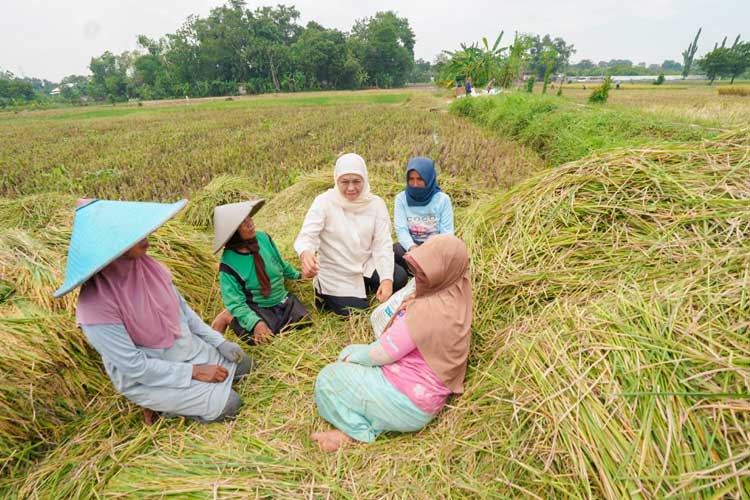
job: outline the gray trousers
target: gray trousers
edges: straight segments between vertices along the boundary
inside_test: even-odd
[[[242,404],[241,398],[237,392],[232,389],[229,394],[227,402],[224,408],[217,418],[212,420],[206,420],[196,416],[195,420],[203,423],[218,422],[233,418],[238,412]],[[251,372],[254,367],[254,361],[247,355],[238,365],[234,377],[234,381],[237,381],[247,374]]]

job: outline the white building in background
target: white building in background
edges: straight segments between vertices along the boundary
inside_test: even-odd
[[[656,80],[658,76],[654,75],[625,75],[621,76],[613,75],[611,77],[613,83],[642,82],[650,82]],[[604,81],[605,76],[582,76],[580,77],[569,77],[567,82],[576,83],[598,83]],[[683,80],[682,75],[665,75],[665,81],[679,81]],[[686,80],[708,80],[704,75],[689,75]]]
[[[61,94],[63,86],[66,88],[71,88],[75,86],[73,83],[67,83],[62,86],[55,87],[50,93],[50,95],[55,96]]]

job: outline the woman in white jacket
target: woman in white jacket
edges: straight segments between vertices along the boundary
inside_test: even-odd
[[[381,303],[406,284],[406,270],[394,263],[390,218],[384,201],[379,197],[370,193],[367,170],[364,159],[357,154],[349,153],[343,155],[337,160],[334,171],[335,186],[317,197],[308,211],[294,246],[301,260],[302,272],[315,276],[314,285],[317,307],[324,310],[330,310],[340,315],[348,315],[351,309],[364,309],[368,307],[367,292],[374,292]]]

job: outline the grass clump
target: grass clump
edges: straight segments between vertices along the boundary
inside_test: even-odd
[[[718,96],[738,96],[745,97],[750,96],[750,86],[721,86],[717,88]]]
[[[51,314],[41,309],[31,313],[27,307],[24,313],[5,311],[0,320],[0,365],[4,368],[0,372],[0,470],[0,486],[4,476],[12,474],[15,469],[33,464],[34,459],[62,440],[71,429],[70,424],[82,418],[91,399],[102,392],[111,390],[111,385],[102,372],[100,363],[88,347],[69,314]]]
[[[509,417],[485,408],[485,417],[494,421],[503,439],[512,444],[511,461],[499,463],[498,475],[509,479],[520,493],[531,492],[545,498],[556,496],[619,498],[637,496],[656,498],[679,496],[740,497],[750,495],[750,438],[750,374],[750,342],[747,337],[750,254],[750,135],[744,130],[702,143],[659,145],[640,150],[624,150],[568,164],[535,177],[478,208],[479,221],[467,231],[473,257],[478,322],[496,326],[477,332],[476,373],[458,407],[465,405],[467,414],[476,413],[489,393],[513,409]]]
[[[207,185],[192,196],[187,207],[179,214],[179,220],[200,229],[207,229],[212,227],[213,221],[213,209],[217,206],[225,204],[246,201],[257,198],[262,198],[268,195],[251,179],[246,177],[229,175],[221,175],[216,177]]]
[[[647,149],[620,150],[567,164],[529,179],[506,194],[494,197],[484,205],[471,238],[476,237],[472,250],[478,253],[483,264],[480,286],[489,289],[504,308],[497,311],[502,318],[510,319],[561,297],[581,293],[585,297],[615,288],[624,281],[649,281],[663,279],[699,266],[715,252],[741,246],[750,229],[750,189],[745,174],[750,166],[747,155],[750,143],[743,130],[711,142],[655,145]]]
[[[659,140],[681,141],[694,140],[711,135],[702,129],[679,123],[669,122],[649,114],[624,110],[579,105],[558,96],[540,96],[521,93],[512,93],[478,99],[458,99],[451,106],[451,112],[460,116],[464,116],[523,144],[536,151],[550,164],[555,165],[582,158],[595,151],[620,147],[631,147]]]
[[[69,226],[72,222],[76,201],[74,196],[68,194],[54,193],[44,193],[12,199],[6,199],[0,198],[0,228],[10,228],[35,230],[47,227]]]
[[[747,497],[750,493],[748,438],[750,419],[747,330],[735,327],[750,318],[744,303],[748,290],[745,274],[749,261],[746,254],[735,259],[726,273],[717,259],[689,277],[682,273],[673,283],[620,285],[617,290],[590,297],[586,303],[557,301],[538,314],[520,318],[497,333],[482,347],[480,356],[487,360],[468,389],[473,395],[485,390],[502,396],[502,403],[513,409],[504,422],[512,459],[499,467],[498,475],[511,478],[519,492],[529,491],[541,497],[596,498],[694,498]]]
[[[64,270],[60,264],[62,255],[59,250],[41,238],[66,237],[59,235],[60,231],[51,229],[41,237],[30,231],[19,229],[2,229],[0,233],[0,281],[6,285],[5,301],[19,299],[29,301],[48,311],[55,312],[62,310],[73,311],[75,301],[70,297],[59,300],[53,299],[52,294],[63,280]]]

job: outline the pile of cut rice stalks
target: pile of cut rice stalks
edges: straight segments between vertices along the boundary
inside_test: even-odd
[[[372,444],[348,447],[333,455],[320,453],[308,435],[327,426],[317,415],[311,397],[316,374],[346,343],[370,341],[366,314],[343,320],[315,314],[315,325],[278,337],[268,346],[249,348],[259,368],[239,385],[246,406],[232,423],[204,426],[176,418],[144,429],[137,409],[113,393],[95,357],[74,327],[71,304],[53,305],[46,298],[61,277],[53,264],[62,261],[64,234],[49,241],[39,232],[15,228],[2,231],[3,245],[0,309],[14,312],[0,321],[3,420],[0,426],[0,453],[4,458],[0,487],[17,497],[170,496],[185,498],[339,498],[435,498],[458,497],[581,498],[750,497],[750,312],[750,132],[746,130],[708,141],[613,151],[545,171],[504,193],[458,207],[457,226],[471,249],[475,306],[474,338],[465,395],[454,399],[435,421],[416,435],[386,434]],[[210,254],[207,236],[178,221],[155,233],[157,253],[174,271],[177,284],[206,320],[221,308],[215,287],[217,262]],[[308,203],[331,182],[322,175],[307,175],[269,201],[256,222],[269,231],[292,263],[291,246]],[[374,191],[389,198],[399,185],[375,178]],[[291,285],[310,306],[309,283]]]

